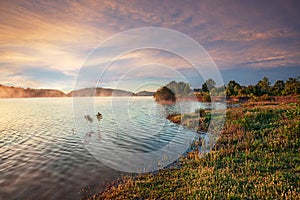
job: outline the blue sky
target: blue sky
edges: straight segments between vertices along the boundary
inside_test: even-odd
[[[296,77],[300,75],[300,3],[296,1],[216,1],[172,1],[98,1],[94,0],[62,1],[29,1],[5,0],[0,2],[0,84],[39,88],[54,88],[68,91],[73,90],[80,67],[85,63],[88,53],[101,43],[113,35],[133,28],[150,27],[159,27],[173,29],[187,35],[204,47],[216,64],[221,73],[225,83],[233,79],[243,84],[254,84],[264,76],[268,76],[272,82],[278,79],[286,79],[291,76]],[[123,89],[135,90],[152,89],[173,79],[181,80],[180,74],[190,81],[193,87],[200,86],[203,80],[193,72],[192,66],[166,52],[139,50],[120,57],[101,81],[100,85],[107,87],[117,87]],[[106,51],[99,52],[99,60],[107,57]],[[133,66],[143,66],[132,73],[128,70]],[[169,67],[174,70],[174,74],[168,72]],[[119,78],[123,77],[121,85]]]

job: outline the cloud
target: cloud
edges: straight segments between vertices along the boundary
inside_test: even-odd
[[[258,1],[248,2],[241,2],[229,1],[225,4],[217,1],[172,1],[172,5],[165,1],[157,5],[156,2],[142,1],[137,2],[133,1],[126,2],[116,1],[111,1],[105,4],[109,7],[104,13],[109,16],[108,20],[120,24],[122,28],[114,30],[124,30],[124,24],[129,28],[144,26],[157,26],[175,29],[184,33],[194,38],[207,49],[212,56],[218,63],[219,67],[224,68],[231,68],[243,63],[247,59],[253,57],[271,57],[275,54],[281,54],[284,49],[285,60],[281,60],[273,64],[285,65],[292,63],[297,63],[298,57],[294,57],[288,56],[295,52],[300,35],[299,32],[299,21],[297,20],[300,16],[297,10],[298,5],[291,1],[284,3],[280,1],[275,1],[271,6],[267,3]]]
[[[225,1],[226,3],[218,1],[198,1],[194,0],[182,1],[177,0],[167,1],[110,1],[84,0],[74,1],[70,0],[58,1],[22,1],[13,0],[0,2],[0,69],[2,80],[7,82],[11,79],[10,75],[17,73],[25,73],[26,69],[38,69],[45,68],[57,71],[69,77],[76,78],[77,73],[89,52],[101,42],[116,33],[133,28],[154,26],[174,29],[184,33],[193,38],[205,48],[215,61],[221,70],[238,68],[245,65],[255,68],[286,67],[300,65],[299,41],[300,35],[300,22],[299,3],[290,0],[284,1],[262,2],[257,0],[248,2]],[[139,60],[143,59],[143,63],[159,63],[169,65],[176,69],[192,67],[187,64],[168,54],[155,52],[149,53],[133,52],[120,58],[111,69],[113,78],[115,74],[125,72],[132,65],[140,65]],[[103,51],[102,56],[94,60],[96,65],[108,59]],[[174,41],[175,46],[179,44]]]
[[[27,88],[27,87],[32,88],[39,88],[41,86],[40,82],[32,79],[26,76],[22,75],[13,75],[9,76],[8,75],[9,79],[6,77],[0,76],[0,80],[1,84],[9,86],[13,86]]]
[[[283,56],[276,56],[278,57],[274,57],[260,58],[254,58],[250,60],[252,61],[247,61],[243,63],[240,64],[248,64],[246,65],[253,64],[261,63],[270,62],[274,62],[281,61],[285,59]]]

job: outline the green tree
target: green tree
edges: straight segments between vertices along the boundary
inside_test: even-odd
[[[189,84],[188,83],[172,81],[165,86],[170,89],[175,95],[175,96],[180,97],[182,97],[192,95],[192,90]]]
[[[226,95],[229,96],[237,96],[240,92],[241,88],[240,83],[239,85],[236,81],[232,80],[227,84],[226,93]]]
[[[172,101],[175,102],[176,100],[175,94],[168,88],[168,87],[164,86],[162,87],[155,92],[154,97],[155,101],[160,102],[168,101]]]
[[[206,80],[204,84],[202,84],[202,91],[204,92],[208,92],[212,89],[216,87],[215,86],[216,84],[214,80],[210,78],[211,79]]]
[[[249,86],[241,86],[240,93],[241,95],[250,96],[254,94],[255,86],[251,85],[247,85]]]
[[[202,92],[209,92],[209,90],[206,83],[202,84]]]
[[[263,77],[263,79],[258,82],[255,87],[255,95],[260,96],[264,95],[265,94],[270,94],[270,83],[267,77]]]
[[[299,78],[289,78],[286,82],[285,87],[283,93],[285,95],[293,95],[300,94],[300,83]]]
[[[271,90],[273,95],[278,96],[282,95],[285,88],[285,84],[283,80],[277,80]]]

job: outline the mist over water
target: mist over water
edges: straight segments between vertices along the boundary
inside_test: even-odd
[[[105,143],[106,139],[126,150],[137,152],[149,152],[161,148],[174,139],[174,134],[180,129],[183,133],[175,143],[180,148],[185,148],[191,141],[186,140],[187,135],[191,136],[196,134],[166,120],[166,112],[176,112],[176,105],[167,110],[153,101],[152,97],[138,97],[130,98],[129,104],[127,98],[118,97],[114,103],[118,108],[117,118],[112,113],[111,97],[99,97],[95,100],[95,112],[100,112],[104,115],[99,125],[94,113],[82,112],[82,120],[80,124],[73,117],[72,98],[48,98],[14,99],[0,99],[0,199],[25,199],[29,198],[36,199],[80,199],[84,194],[81,188],[90,188],[92,193],[99,191],[108,183],[124,173],[114,170],[103,164],[93,157],[86,148],[86,144],[93,145],[100,141]],[[191,112],[198,107],[198,103],[187,102],[185,113]],[[113,159],[114,155],[107,154],[104,158],[111,158],[108,162],[116,165],[123,163]],[[154,126],[160,131],[158,135],[147,135]],[[87,113],[95,120],[91,123],[83,118]],[[76,126],[87,135],[79,137],[76,131]],[[133,125],[128,126],[128,119]],[[129,113],[130,119],[125,118]],[[160,126],[164,124],[164,130]],[[96,125],[99,129],[94,129]],[[81,102],[84,103],[84,97]],[[123,132],[119,130],[128,130]]]

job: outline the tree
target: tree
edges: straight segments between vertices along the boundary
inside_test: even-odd
[[[186,84],[184,88],[183,94],[184,93],[185,95],[189,95],[192,94],[193,91],[192,90],[189,84]]]
[[[255,86],[251,85],[247,85],[249,86],[241,86],[240,93],[242,95],[250,96],[254,94],[255,90]]]
[[[202,84],[202,92],[209,92],[209,90],[206,83]]]
[[[189,96],[192,94],[192,90],[189,84],[188,83],[172,81],[165,86],[170,89],[176,96],[176,97],[180,97]]]
[[[241,89],[240,83],[239,85],[236,81],[232,80],[227,84],[226,93],[226,95],[229,96],[237,96],[239,93]]]
[[[298,79],[294,78],[289,78],[286,82],[285,87],[283,93],[285,95],[293,95],[300,94],[300,81]]]
[[[265,94],[270,94],[270,83],[267,77],[263,77],[263,79],[258,82],[255,87],[255,95],[260,96],[264,95]]]
[[[155,92],[154,97],[155,101],[159,102],[170,101],[175,102],[176,100],[175,94],[168,88],[168,87],[164,86],[162,87]]]
[[[282,95],[285,87],[285,84],[283,80],[277,80],[271,90],[273,95],[278,96]]]
[[[217,95],[220,96],[226,96],[226,88],[224,84],[223,86],[215,87]]]
[[[204,92],[208,92],[212,89],[216,87],[215,86],[216,84],[214,80],[210,78],[211,79],[206,80],[204,84],[202,84],[202,91]]]

